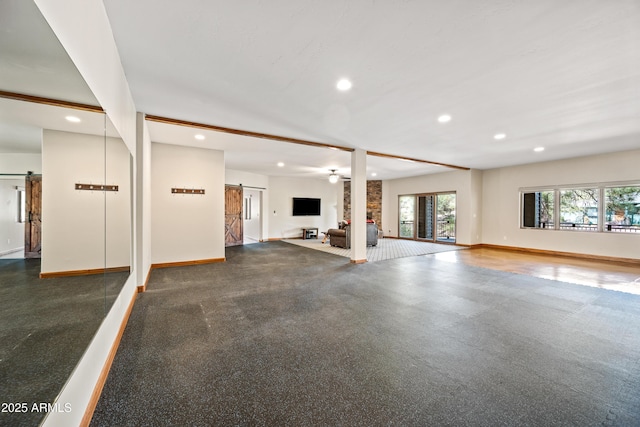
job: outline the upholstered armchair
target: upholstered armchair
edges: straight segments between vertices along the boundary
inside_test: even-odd
[[[328,232],[330,245],[350,249],[350,225],[346,225],[340,229],[329,229]],[[366,233],[367,235],[367,246],[376,246],[378,242],[378,226],[374,223],[367,223]]]

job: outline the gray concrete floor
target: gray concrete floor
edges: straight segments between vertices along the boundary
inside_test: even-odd
[[[53,402],[82,355],[127,277],[128,273],[40,279],[40,259],[0,259],[0,395],[2,403],[28,403],[28,413],[16,413],[0,411],[0,426],[37,426],[44,417],[44,413],[30,411],[34,403],[46,403]]]
[[[350,425],[540,426],[561,425],[592,426],[611,425],[640,426],[640,296],[621,293],[441,261],[425,256],[354,265],[336,256],[279,242],[271,242],[227,249],[226,263],[153,270],[147,292],[139,295],[91,424],[95,426],[184,425]]]

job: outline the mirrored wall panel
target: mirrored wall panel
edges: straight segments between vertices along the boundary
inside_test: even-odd
[[[0,413],[0,426],[38,425],[47,413],[33,410],[33,404],[53,402],[84,352],[125,282],[131,269],[131,155],[78,72],[33,2],[10,0],[0,4],[0,352],[0,387],[3,403],[21,403]]]

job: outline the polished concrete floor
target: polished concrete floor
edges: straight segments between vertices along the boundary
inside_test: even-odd
[[[93,426],[184,425],[428,425],[471,426],[522,425],[631,426],[640,424],[640,296],[439,260],[430,255],[356,265],[345,263],[344,258],[276,241],[227,249],[226,263],[154,270],[147,291],[138,297],[92,421]]]
[[[15,413],[5,406],[0,413],[0,426],[37,426],[45,416],[44,412],[31,411],[33,403],[50,403],[56,398],[101,323],[106,311],[123,285],[128,273],[40,279],[40,259],[2,259],[0,263],[0,395],[2,403],[27,403],[29,410],[25,413]]]

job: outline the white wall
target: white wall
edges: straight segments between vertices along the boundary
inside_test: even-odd
[[[463,244],[473,244],[478,242],[479,234],[478,230],[481,213],[479,200],[482,196],[477,193],[479,186],[478,182],[482,175],[477,171],[454,171],[393,180],[383,181],[382,194],[382,224],[385,235],[398,237],[398,195],[438,192],[456,192],[456,243]]]
[[[344,218],[344,182],[339,182],[335,185],[337,185],[337,196],[336,194],[337,200],[336,206],[337,216],[337,221],[339,222],[343,220],[348,220],[351,218]],[[329,228],[334,228],[333,226]]]
[[[5,153],[0,154],[0,173],[9,174],[25,174],[29,171],[31,171],[35,174],[42,174],[41,154]]]
[[[224,235],[224,155],[222,151],[156,143],[152,143],[151,152],[151,249],[152,263],[166,263],[221,258],[225,258]],[[205,189],[205,195],[171,194],[172,187],[183,188]]]
[[[0,179],[0,255],[24,248],[24,230],[25,224],[18,222],[18,187],[24,190],[25,186],[25,181],[22,177],[21,179]]]
[[[305,179],[281,177],[269,177],[269,238],[287,238],[302,237],[302,227],[317,227],[320,233],[325,232],[330,228],[336,228],[338,219],[337,207],[338,203],[339,184],[331,184],[325,179]],[[292,216],[292,201],[293,197],[321,198],[321,216]]]
[[[225,172],[225,183],[228,185],[241,185],[245,187],[254,187],[264,189],[268,189],[269,183],[269,177],[265,175],[258,174],[247,172],[228,169]]]
[[[105,152],[106,160],[106,184],[119,185],[119,192],[106,192],[106,222],[105,226],[106,244],[107,250],[105,268],[129,266],[133,271],[134,261],[132,251],[133,199],[132,194],[133,190],[132,171],[132,157],[127,146],[121,138],[106,138],[107,143]]]
[[[483,176],[482,243],[490,244],[603,256],[640,259],[640,235],[620,233],[586,233],[558,230],[520,229],[520,188],[531,187],[562,185],[593,184],[626,181],[640,182],[640,150],[616,153],[525,165],[484,171]]]
[[[478,244],[482,242],[482,206],[483,195],[482,191],[483,177],[483,171],[479,170],[470,170],[470,212],[471,216],[469,219],[470,223],[469,236],[469,244]]]
[[[129,151],[119,138],[106,138],[106,155],[109,160],[106,164],[106,182],[105,177],[105,137],[48,130],[44,130],[42,156],[43,170],[42,193],[42,249],[41,272],[45,273],[105,268],[105,233],[107,237],[106,267],[130,266],[130,196]],[[115,184],[119,186],[119,191],[111,192],[75,190],[75,183]]]

